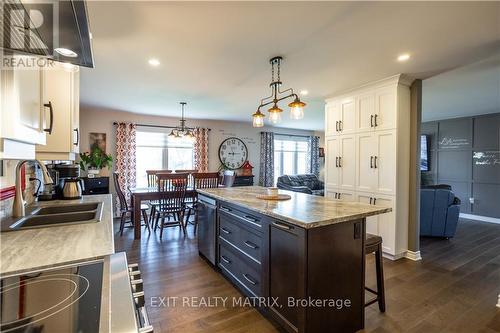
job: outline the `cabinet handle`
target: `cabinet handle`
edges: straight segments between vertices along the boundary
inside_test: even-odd
[[[226,234],[230,234],[232,232],[228,230],[223,227],[221,227],[221,231]]]
[[[228,264],[229,264],[232,262],[228,259],[223,255],[221,255],[221,260]]]
[[[251,222],[256,223],[260,222],[259,221],[259,220],[251,216],[247,215],[246,215],[243,217]]]
[[[379,167],[377,165],[377,156],[374,156],[374,168],[375,168]]]
[[[374,116],[374,127],[377,127],[378,126],[377,119],[378,115],[376,113]]]
[[[257,249],[258,247],[258,246],[249,241],[245,241],[244,244],[248,247],[253,249]]]
[[[231,209],[221,206],[220,209],[225,212],[231,212]]]
[[[370,206],[372,203],[373,198],[371,196],[370,198]]]
[[[376,205],[376,198],[373,198],[373,205]]]
[[[279,228],[286,230],[290,230],[293,228],[289,226],[288,225],[277,222],[272,222],[272,224]]]
[[[76,133],[76,142],[73,144],[76,146],[80,145],[79,144],[79,130],[80,129],[76,128],[74,130]]]
[[[370,156],[370,168],[373,168],[373,156]]]
[[[336,165],[334,166],[338,167],[338,157],[336,157]]]
[[[53,126],[53,122],[54,118],[53,109],[51,101],[47,102],[49,103],[44,104],[44,107],[48,107],[49,109],[50,116],[49,127],[48,129],[44,129],[44,131],[48,133],[49,135],[52,134]]]
[[[338,133],[339,129],[339,121],[336,121],[336,130]]]
[[[338,159],[338,166],[341,167],[342,167],[342,159],[341,155]]]
[[[249,277],[248,275],[244,273],[243,276],[247,281],[253,285],[256,285],[257,283],[258,282],[254,281],[250,278]]]
[[[341,199],[341,193],[338,193],[337,196],[338,199]]]
[[[374,127],[373,122],[374,116],[373,113],[370,117],[370,126],[373,127]]]
[[[339,121],[339,131],[343,131],[343,122],[341,121]]]

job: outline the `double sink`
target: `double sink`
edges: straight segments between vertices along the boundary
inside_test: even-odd
[[[19,230],[31,228],[36,228],[86,223],[99,222],[101,219],[103,202],[97,202],[89,203],[87,202],[80,203],[62,204],[47,205],[33,209],[30,213],[25,216],[20,218],[8,227],[11,230]]]

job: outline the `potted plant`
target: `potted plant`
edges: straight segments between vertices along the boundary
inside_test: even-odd
[[[113,160],[111,154],[106,154],[103,150],[96,146],[94,146],[90,152],[79,153],[80,159],[80,165],[81,169],[88,172],[89,178],[92,178],[99,174],[101,169],[106,168],[104,167],[111,168]]]

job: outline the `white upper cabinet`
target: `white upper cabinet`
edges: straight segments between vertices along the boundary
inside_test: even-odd
[[[372,93],[368,93],[360,95],[357,100],[356,111],[356,126],[358,131],[368,131],[374,129],[375,104],[375,95],[372,91]]]
[[[47,140],[46,145],[40,145],[36,147],[36,157],[43,160],[74,160],[79,150],[79,76],[78,67],[74,66],[71,69],[55,63],[55,67],[46,71],[46,87],[47,97],[52,106],[53,117],[53,121],[51,134],[47,134]]]
[[[339,141],[338,137],[327,137],[326,140],[326,151],[328,151],[328,154],[326,154],[326,168],[328,171],[325,178],[327,187],[335,187],[339,186],[340,182],[339,159],[340,154]]]
[[[385,88],[378,89],[375,94],[375,108],[374,119],[373,124],[375,129],[379,130],[392,129],[396,128],[397,120],[397,90],[393,87],[383,87]]]
[[[397,164],[396,157],[396,132],[390,129],[389,131],[377,132],[375,136],[376,144],[377,148],[374,157],[374,170],[376,170],[377,179],[376,192],[383,194],[395,194],[396,176],[397,169],[396,168]]]
[[[377,175],[376,170],[374,167],[374,157],[376,154],[377,145],[376,144],[376,136],[372,133],[362,133],[357,136],[357,168],[356,173],[357,177],[357,190],[368,192],[375,191],[377,184]]]
[[[325,116],[326,130],[326,136],[336,135],[343,134],[351,134],[355,132],[356,126],[355,97],[348,97],[341,100],[330,103],[327,103],[326,108]]]

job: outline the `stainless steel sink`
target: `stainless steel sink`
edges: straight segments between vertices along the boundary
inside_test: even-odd
[[[49,205],[32,210],[30,214],[21,218],[11,225],[10,225],[9,229],[14,230],[33,228],[37,228],[57,226],[68,225],[74,224],[99,222],[101,220],[102,210],[102,202],[97,202],[93,203],[62,204],[56,205]]]

